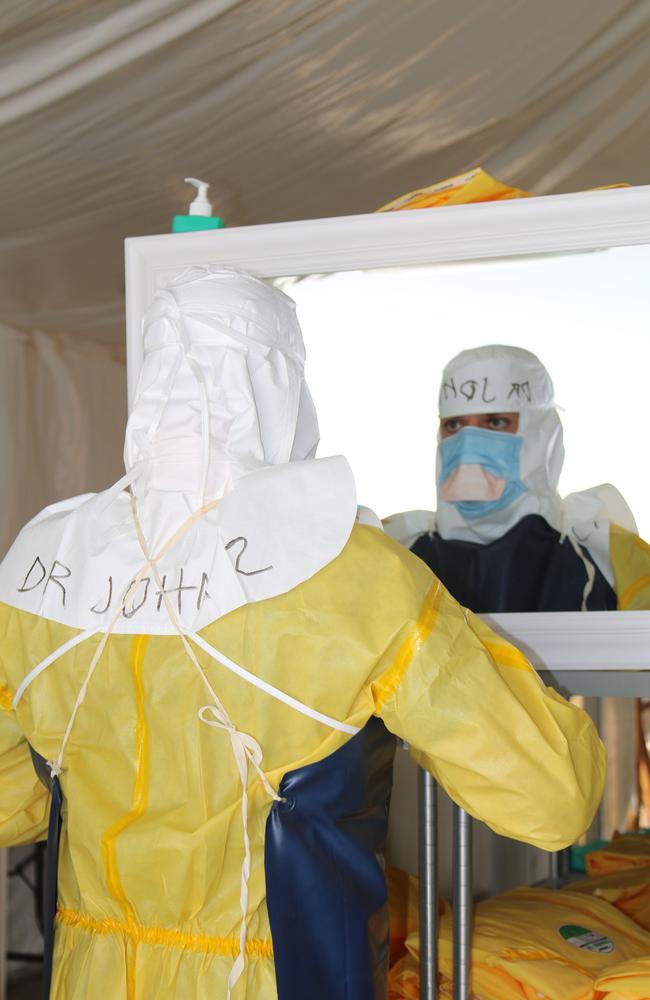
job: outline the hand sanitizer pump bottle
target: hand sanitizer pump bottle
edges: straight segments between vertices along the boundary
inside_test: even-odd
[[[197,190],[197,195],[190,205],[188,215],[175,215],[172,221],[172,232],[177,233],[219,229],[225,226],[224,220],[220,217],[212,217],[212,205],[207,196],[209,184],[192,177],[187,177],[184,182],[194,185]]]

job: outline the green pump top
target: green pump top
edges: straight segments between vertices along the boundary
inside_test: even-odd
[[[192,177],[186,177],[185,182],[194,185],[197,190],[196,198],[190,203],[188,215],[175,215],[172,221],[172,233],[219,229],[225,226],[224,220],[220,217],[212,217],[212,205],[207,196],[208,183]]]

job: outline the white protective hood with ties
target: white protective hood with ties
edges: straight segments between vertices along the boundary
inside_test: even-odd
[[[438,431],[436,474],[438,501],[437,512],[415,511],[395,515],[384,522],[386,532],[409,547],[422,533],[437,531],[442,538],[486,544],[503,536],[525,516],[536,513],[575,545],[584,545],[608,581],[613,584],[609,547],[609,528],[611,521],[636,532],[635,521],[622,495],[608,483],[561,498],[558,485],[564,459],[563,432],[555,402],[553,384],[546,369],[532,352],[511,346],[491,345],[461,352],[448,363],[443,372],[439,398],[439,413],[441,420],[475,414],[518,413],[519,423],[516,434],[467,427],[443,441]]]
[[[357,512],[354,480],[345,458],[313,459],[319,438],[316,414],[304,377],[305,350],[292,299],[252,276],[223,268],[195,267],[183,273],[157,294],[144,322],[144,359],[126,432],[125,459],[127,474],[113,489],[54,504],[31,521],[20,533],[0,570],[0,599],[18,608],[80,629],[101,631],[110,624],[126,590],[131,588],[121,614],[110,628],[119,633],[167,634],[174,631],[153,574],[142,572],[143,552],[135,531],[133,507],[150,551],[159,551],[158,566],[183,628],[196,631],[242,604],[277,596],[309,578],[338,555],[349,537]]]

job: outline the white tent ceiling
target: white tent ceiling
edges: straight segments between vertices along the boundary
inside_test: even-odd
[[[171,214],[184,210],[188,194],[181,180],[188,172],[209,179],[219,210],[231,226],[370,211],[398,194],[479,164],[506,181],[539,192],[574,190],[615,181],[648,182],[647,151],[650,147],[650,2],[644,0],[276,0],[6,0],[0,7],[0,123],[2,224],[0,228],[0,320],[13,326],[79,333],[115,343],[122,335],[123,285],[122,241],[126,236],[168,231]]]

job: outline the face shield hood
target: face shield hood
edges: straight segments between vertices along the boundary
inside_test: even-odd
[[[519,414],[519,427],[515,435],[469,427],[442,441],[438,434],[437,468],[438,500],[436,527],[442,537],[481,542],[488,542],[500,537],[525,516],[533,513],[541,515],[554,527],[560,527],[561,509],[558,485],[564,457],[561,421],[555,408],[553,384],[547,371],[535,355],[520,348],[493,345],[462,352],[450,361],[443,372],[439,401],[439,412],[442,419],[473,414],[515,412]]]
[[[293,302],[286,294],[251,276],[228,269],[197,267],[184,272],[156,295],[144,321],[144,357],[126,433],[125,462],[127,471],[140,467],[134,490],[141,496],[152,490],[186,493],[194,506],[226,494],[243,475],[260,468],[314,456],[319,437],[316,413],[304,377],[305,349]]]

